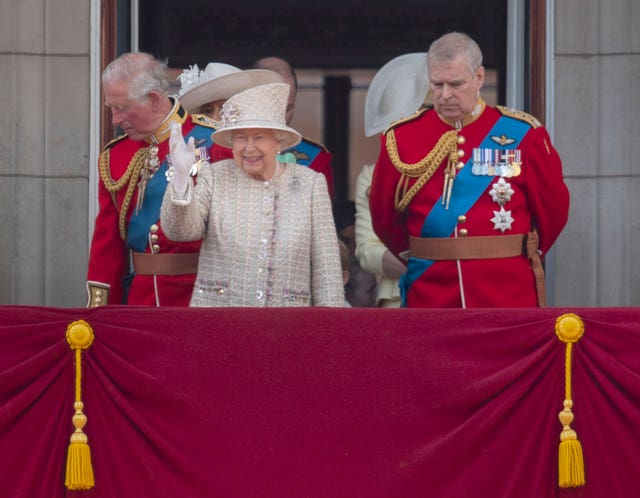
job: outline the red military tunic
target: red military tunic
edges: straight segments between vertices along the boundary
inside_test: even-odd
[[[395,210],[396,188],[402,176],[393,162],[408,165],[426,162],[426,156],[445,142],[444,134],[456,129],[432,109],[420,111],[414,115],[393,125],[382,138],[381,150],[375,167],[370,194],[370,206],[374,230],[385,245],[397,255],[409,249],[408,237],[432,238],[477,237],[487,236],[498,237],[517,234],[526,234],[536,227],[539,234],[539,249],[544,256],[568,221],[569,193],[563,179],[561,161],[545,129],[533,118],[525,113],[486,106],[480,98],[474,114],[465,117],[455,139],[460,161],[453,183],[447,210],[442,204],[448,155],[441,162],[436,161],[431,176],[418,191],[402,213]],[[403,302],[406,307],[461,307],[464,303],[466,307],[528,307],[538,305],[534,275],[526,253],[517,256],[482,259],[447,259],[429,260],[416,257],[409,257],[407,273],[402,277]],[[473,168],[474,148],[479,155],[488,149],[499,150],[500,157],[507,153],[513,158],[517,152],[521,161],[520,170],[510,169],[517,174],[502,177],[498,174],[479,173]],[[511,131],[496,133],[498,126],[519,130],[521,138]],[[495,196],[500,189],[507,194],[501,206]],[[420,178],[409,178],[405,191],[410,189]],[[465,189],[471,184],[476,185],[476,198]]]
[[[195,279],[195,272],[186,274],[130,274],[130,253],[167,255],[186,254],[197,257],[201,242],[173,242],[166,237],[159,222],[160,208],[167,182],[165,175],[167,165],[165,160],[169,152],[170,124],[175,121],[182,124],[183,136],[192,136],[214,156],[230,156],[230,150],[216,146],[212,150],[210,137],[214,129],[207,121],[190,116],[177,102],[170,115],[155,134],[158,144],[158,160],[160,165],[145,189],[144,202],[136,221],[132,224],[139,194],[139,176],[132,174],[134,167],[134,157],[138,151],[150,149],[150,142],[132,140],[125,135],[106,145],[100,160],[100,179],[98,188],[99,212],[96,218],[89,258],[87,282],[89,306],[104,304],[157,305],[168,306],[188,306]]]

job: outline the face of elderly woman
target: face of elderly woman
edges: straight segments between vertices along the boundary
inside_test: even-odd
[[[231,140],[234,160],[241,169],[250,176],[259,180],[270,180],[274,175],[276,168],[276,155],[279,149],[279,142],[276,138],[273,130],[269,129],[251,128],[252,129],[233,130]]]

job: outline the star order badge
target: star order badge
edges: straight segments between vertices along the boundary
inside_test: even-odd
[[[514,194],[514,190],[512,189],[511,184],[507,182],[501,177],[498,181],[492,185],[492,189],[489,191],[489,195],[492,197],[492,200],[502,206],[507,202],[511,200],[511,196]]]
[[[494,224],[494,230],[500,230],[502,234],[508,229],[512,228],[511,226],[514,220],[511,216],[511,210],[507,211],[501,205],[500,211],[493,211],[494,216],[491,220]]]

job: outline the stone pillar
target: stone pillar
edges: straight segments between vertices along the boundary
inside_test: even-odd
[[[570,222],[555,247],[555,304],[561,306],[640,306],[640,270],[637,260],[640,253],[640,170],[640,123],[637,118],[640,111],[640,35],[636,27],[640,21],[640,6],[636,0],[560,0],[555,2],[555,104],[555,142],[563,160],[565,174],[571,193]]]
[[[85,306],[84,287],[87,255],[89,169],[96,166],[89,163],[90,3],[65,0],[8,0],[3,2],[0,32],[0,125],[0,304],[39,305],[70,307]]]

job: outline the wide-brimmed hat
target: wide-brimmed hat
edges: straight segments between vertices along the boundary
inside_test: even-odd
[[[280,75],[272,71],[260,69],[242,70],[229,64],[212,62],[207,65],[204,70],[199,70],[198,66],[194,65],[184,71],[178,76],[181,86],[178,95],[179,101],[188,112],[193,112],[209,102],[226,99],[237,93],[254,86],[284,81]]]
[[[285,83],[271,83],[253,87],[234,95],[223,104],[221,113],[222,117],[222,126],[212,134],[213,141],[224,146],[231,147],[231,137],[232,131],[241,129],[256,128],[272,129],[278,131],[282,150],[286,150],[300,142],[301,134],[286,125],[285,116],[290,87]]]
[[[370,137],[382,132],[393,122],[410,115],[419,109],[425,100],[429,85],[429,81],[426,60],[426,52],[404,54],[391,60],[381,67],[372,80],[366,95],[364,124],[366,137]]]

